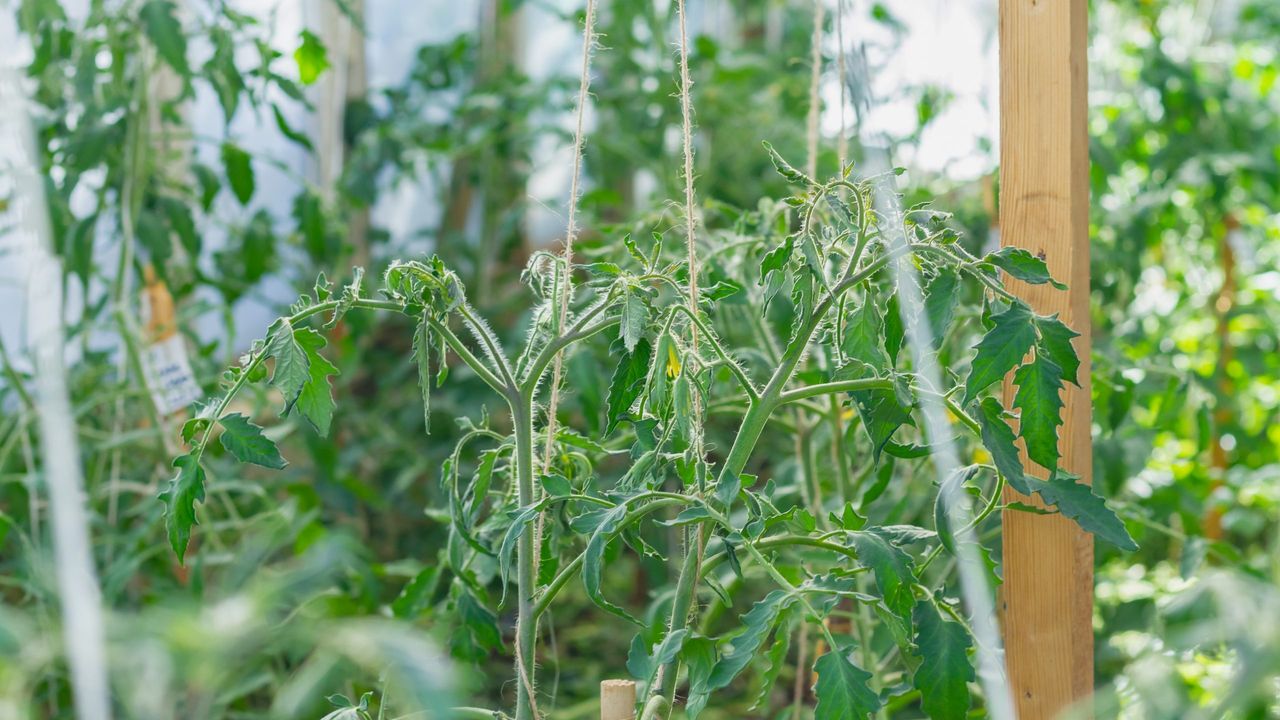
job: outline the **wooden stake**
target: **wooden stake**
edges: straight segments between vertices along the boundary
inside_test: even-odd
[[[605,680],[600,683],[600,720],[634,720],[637,691],[635,682],[627,680]]]
[[[1053,275],[1070,286],[1066,292],[1010,281],[1010,288],[1041,314],[1057,314],[1080,335],[1074,344],[1081,361],[1079,379],[1082,387],[1066,386],[1060,446],[1062,467],[1091,483],[1091,421],[1088,210],[1089,206],[1087,110],[1087,0],[999,0],[1001,127],[1000,229],[1002,245],[1023,248],[1046,260]],[[1004,512],[1004,577],[1002,612],[1010,687],[1020,720],[1050,719],[1091,694],[1093,679],[1092,587],[1093,539],[1064,517]],[[1029,500],[1006,490],[1006,500]],[[1013,396],[1006,378],[1006,402]]]
[[[1224,482],[1226,471],[1229,466],[1227,450],[1222,445],[1223,430],[1232,422],[1231,406],[1228,401],[1235,389],[1229,373],[1229,367],[1234,355],[1229,329],[1237,287],[1235,275],[1236,264],[1230,236],[1239,226],[1233,215],[1228,214],[1224,220],[1220,243],[1220,261],[1223,272],[1223,282],[1214,303],[1214,311],[1216,318],[1216,333],[1219,343],[1218,359],[1215,368],[1215,379],[1219,392],[1213,416],[1213,428],[1210,451],[1210,470],[1211,504],[1205,515],[1203,533],[1208,540],[1222,540],[1222,508],[1213,504],[1212,491],[1216,491]]]

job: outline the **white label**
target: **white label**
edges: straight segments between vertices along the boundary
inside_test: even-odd
[[[153,402],[161,415],[168,415],[184,408],[202,397],[202,391],[194,378],[183,339],[179,334],[149,345],[144,354],[143,362],[146,381],[151,393]]]

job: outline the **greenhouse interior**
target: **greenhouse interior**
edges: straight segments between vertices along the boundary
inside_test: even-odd
[[[1280,1],[1266,0],[0,0],[0,720],[923,720],[1250,720],[1280,717]]]

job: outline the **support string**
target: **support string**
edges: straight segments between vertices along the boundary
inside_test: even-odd
[[[566,325],[572,297],[572,271],[575,240],[578,232],[577,218],[584,140],[584,120],[590,85],[590,65],[596,38],[594,29],[596,5],[595,0],[587,0],[585,11],[582,54],[576,112],[572,160],[571,179],[566,231],[562,252],[562,260],[557,282],[558,293],[554,334],[558,335]],[[556,353],[553,363],[553,374],[548,406],[542,467],[543,475],[549,472],[556,434],[557,415],[563,371],[563,351]],[[524,658],[518,641],[515,645],[518,670],[535,719],[541,716],[536,705],[536,695],[531,674],[528,669],[531,658]],[[540,555],[544,516],[540,513],[535,527],[533,561],[537,562]],[[520,623],[537,620],[521,617]]]

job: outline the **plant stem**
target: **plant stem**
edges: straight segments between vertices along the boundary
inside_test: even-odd
[[[518,596],[516,637],[516,659],[517,693],[516,720],[532,720],[536,719],[534,692],[535,659],[538,616],[534,613],[533,594],[535,590],[534,564],[536,560],[534,548],[534,527],[531,523],[521,534],[517,547],[517,590]],[[524,508],[534,502],[533,456],[532,445],[533,430],[531,404],[518,397],[512,399],[510,406],[516,441],[516,464],[519,505]]]

